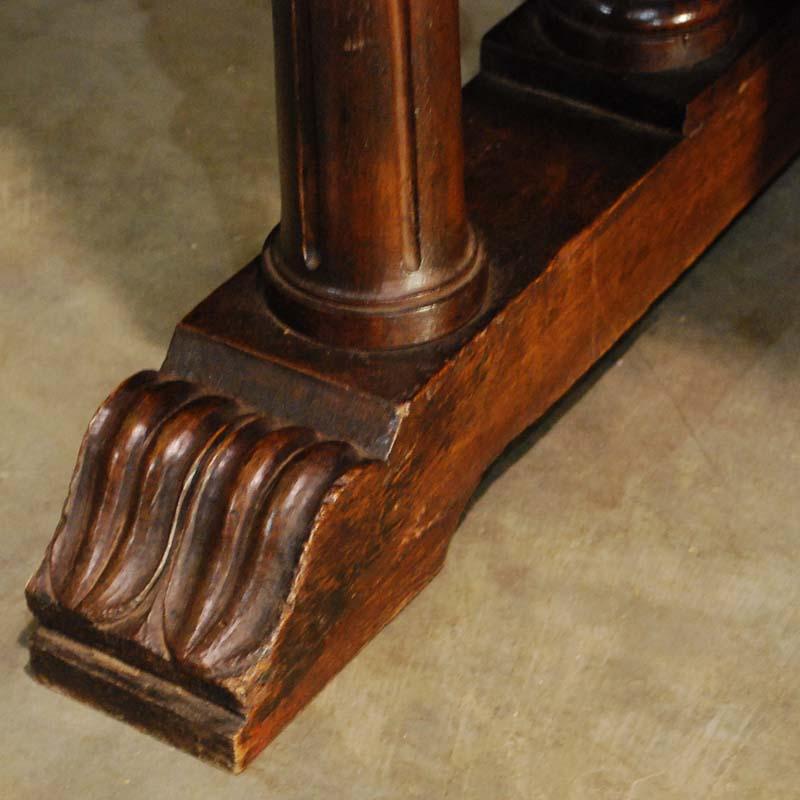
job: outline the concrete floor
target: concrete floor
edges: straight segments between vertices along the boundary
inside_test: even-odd
[[[4,542],[0,583],[0,797],[10,800],[268,798],[619,800],[800,798],[800,226],[800,164],[788,171],[735,225],[692,272],[560,408],[510,449],[487,480],[455,540],[443,575],[348,667],[242,777],[232,778],[99,713],[37,686],[25,672],[28,615],[21,592],[53,532],[84,426],[98,402],[127,374],[160,363],[173,325],[184,312],[255,253],[279,212],[273,125],[269,16],[266,0],[59,0],[17,0],[0,5],[0,407],[0,528]],[[478,35],[514,2],[463,2],[466,70],[474,70]]]

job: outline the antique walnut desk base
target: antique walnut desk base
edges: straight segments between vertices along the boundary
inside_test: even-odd
[[[39,679],[232,770],[241,770],[356,653],[436,575],[467,502],[488,465],[509,441],[542,415],[662,294],[800,148],[800,16],[789,3],[685,2],[612,4],[592,1],[527,3],[485,37],[481,73],[459,97],[457,3],[390,0],[274,1],[284,219],[258,257],[179,323],[162,370],[135,375],[109,396],[88,427],[59,527],[26,596],[39,624],[31,643],[31,667]]]

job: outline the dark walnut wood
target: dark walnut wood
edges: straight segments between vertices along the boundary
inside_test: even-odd
[[[324,497],[361,461],[349,444],[323,440],[308,428],[282,426],[231,398],[206,392],[197,384],[144,371],[125,382],[99,409],[86,433],[63,516],[37,580],[58,609],[72,612],[105,636],[116,635],[197,676],[218,678],[243,672],[259,659],[266,635],[276,624],[285,603],[300,552]]]
[[[467,220],[465,206],[457,0],[342,0],[317,4],[307,0],[281,0],[273,4],[276,52],[283,211],[281,224],[268,241],[264,259],[268,287],[276,310],[292,327],[328,343],[361,348],[398,346],[427,341],[454,331],[475,315],[483,300],[486,283],[480,244]]]
[[[800,13],[787,3],[752,16],[752,27],[736,53],[703,68],[689,85],[672,84],[672,103],[687,97],[680,119],[694,121],[689,136],[678,125],[642,125],[642,104],[631,103],[615,116],[551,91],[549,78],[494,72],[524,63],[537,32],[515,22],[536,19],[529,6],[513,17],[516,39],[502,25],[485,40],[484,71],[464,92],[466,215],[483,243],[488,275],[485,303],[462,327],[426,344],[397,349],[394,334],[386,330],[382,348],[343,348],[296,333],[271,312],[263,259],[257,258],[196,308],[178,327],[161,370],[133,376],[104,403],[87,431],[61,522],[26,596],[39,624],[31,643],[31,668],[38,678],[216,763],[240,771],[344,665],[430,581],[440,568],[458,521],[485,469],[509,441],[542,415],[661,295],[800,148]],[[349,280],[344,236],[318,267],[326,281]],[[350,208],[362,237],[378,220]],[[416,158],[436,160],[439,150],[421,148]],[[377,275],[365,268],[365,287]]]
[[[687,68],[714,56],[733,39],[741,20],[741,3],[737,0],[604,0],[542,0],[542,11],[546,30],[559,47],[576,57],[617,72],[653,72]]]

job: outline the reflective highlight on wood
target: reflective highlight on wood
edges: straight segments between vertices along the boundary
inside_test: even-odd
[[[742,11],[740,0],[633,0],[629,2],[609,2],[605,0],[542,0],[542,13],[546,31],[558,46],[575,57],[616,72],[656,72],[689,68],[714,56],[731,41],[740,23]]]
[[[320,440],[311,429],[278,426],[230,398],[209,394],[196,384],[144,371],[125,382],[99,409],[86,434],[62,518],[40,572],[28,587],[34,609],[48,603],[75,614],[108,635],[120,634],[191,673],[214,679],[246,671],[266,646],[282,612],[302,550],[322,502],[337,480],[360,460],[348,444]]]
[[[313,3],[308,0],[281,0],[273,4],[282,192],[282,221],[264,249],[267,290],[276,313],[294,328],[329,344],[366,348],[390,348],[427,341],[449,333],[473,317],[483,301],[486,277],[479,240],[467,219],[465,206],[457,0],[344,0],[332,3]]]

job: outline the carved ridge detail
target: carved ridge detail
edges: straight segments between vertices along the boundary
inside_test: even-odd
[[[247,669],[258,659],[279,620],[303,548],[322,503],[334,484],[361,460],[347,443],[323,440],[309,428],[283,427],[231,398],[209,393],[197,384],[143,371],[123,383],[97,411],[84,437],[64,511],[41,568],[28,587],[29,598],[43,592],[51,603],[86,620],[94,629],[130,638],[186,671],[218,680]]]

